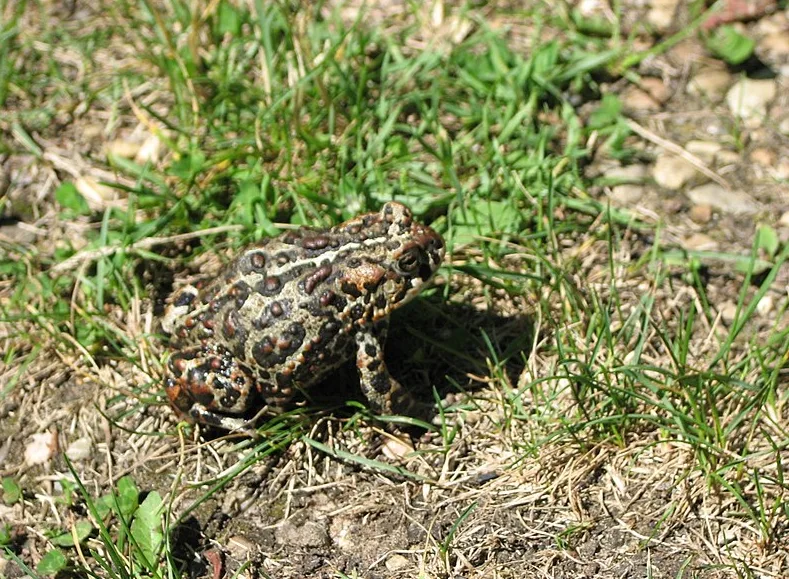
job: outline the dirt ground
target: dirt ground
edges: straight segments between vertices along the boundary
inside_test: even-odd
[[[411,441],[399,440],[375,422],[360,421],[343,405],[345,397],[362,400],[351,371],[341,372],[313,394],[316,412],[284,418],[298,434],[295,441],[267,442],[179,430],[161,391],[163,348],[154,337],[163,297],[134,301],[131,311],[109,311],[110,323],[137,344],[138,358],[95,363],[102,353],[49,347],[51,325],[33,303],[25,314],[37,320],[26,345],[12,339],[13,319],[0,323],[0,337],[10,351],[41,346],[40,354],[26,368],[0,365],[0,474],[25,481],[29,501],[0,507],[0,519],[10,523],[20,559],[34,565],[46,549],[45,530],[69,525],[55,499],[69,470],[62,451],[97,496],[127,473],[146,491],[172,492],[171,510],[176,516],[190,509],[171,534],[172,553],[191,577],[541,578],[688,577],[789,577],[789,541],[781,491],[775,493],[774,518],[763,522],[774,542],[742,514],[742,503],[705,482],[696,452],[684,442],[664,437],[658,428],[590,445],[576,439],[570,426],[563,436],[547,437],[542,409],[558,413],[575,403],[569,392],[558,395],[538,380],[557,362],[535,355],[535,346],[552,336],[534,315],[534,301],[480,286],[472,277],[458,272],[436,279],[437,291],[396,316],[386,353],[393,373],[429,406],[434,383],[449,410],[430,419],[444,431],[410,430]],[[756,59],[733,67],[710,55],[696,35],[639,64],[640,84],[614,79],[605,91],[620,95],[635,143],[644,159],[626,166],[605,157],[586,166],[587,177],[619,179],[587,193],[653,223],[663,222],[662,243],[694,251],[750,253],[756,221],[773,226],[783,244],[789,240],[789,42],[789,7],[766,3],[761,11],[732,19],[757,39]],[[78,238],[79,229],[42,215],[47,173],[34,159],[4,155],[2,172],[8,200],[26,199],[26,209],[3,218],[0,237],[39,249],[61,237]],[[619,271],[611,272],[608,247],[590,235],[563,245],[561,259],[581,261],[576,284],[607,295],[614,274],[626,309],[637,306],[651,281],[621,273],[650,251],[654,237],[627,230],[616,252]],[[40,127],[36,134],[56,159],[79,166],[107,144],[89,128],[104,121],[86,115],[75,125]],[[724,322],[739,298],[740,282],[723,260],[705,269],[708,297]],[[642,42],[645,49],[688,23],[682,2],[668,21],[660,11],[672,2],[634,2],[625,25],[649,18],[664,29]],[[490,5],[479,12],[512,43],[527,50],[535,40],[527,23]],[[787,321],[779,305],[789,280],[785,267],[769,295],[772,305],[750,330],[752,336],[767,336]],[[431,33],[455,42],[475,21],[448,6]],[[679,277],[654,291],[665,311],[694,297]],[[424,335],[464,344],[461,362]],[[521,341],[524,354],[500,366],[492,359]],[[26,574],[7,556],[0,565],[0,576],[20,577]],[[712,348],[704,335],[692,341],[693,354],[701,358]],[[441,330],[440,319],[466,319],[468,329]],[[581,7],[605,18],[607,3],[580,2]],[[755,84],[729,97],[744,76],[756,71]],[[764,467],[776,478],[762,484],[782,486],[782,465]],[[402,360],[435,360],[427,369],[405,367]],[[31,465],[29,456],[42,446],[50,459]],[[451,258],[457,265],[475,259],[473,248]],[[15,288],[0,281],[0,300],[9,300]],[[781,405],[775,423],[786,425],[787,412]],[[650,342],[656,358],[662,354],[654,334]],[[743,481],[748,492],[759,493],[756,482]],[[527,268],[515,259],[502,267]],[[757,112],[742,111],[743,100]]]

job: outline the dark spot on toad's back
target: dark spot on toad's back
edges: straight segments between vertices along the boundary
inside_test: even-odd
[[[347,295],[354,299],[359,298],[362,294],[358,287],[354,283],[348,282],[343,282],[341,289]]]
[[[331,264],[323,264],[308,275],[304,282],[305,291],[308,295],[312,294],[316,286],[327,279],[332,274],[332,268]]]
[[[279,317],[284,314],[284,310],[280,302],[275,301],[270,304],[269,309],[270,312],[273,317]]]
[[[379,393],[384,393],[388,392],[391,386],[390,379],[386,374],[380,372],[372,374],[371,384],[374,390]]]
[[[351,309],[351,318],[354,320],[361,320],[363,317],[365,312],[364,307],[360,304],[355,304]]]
[[[317,236],[304,238],[302,242],[302,248],[309,250],[316,250],[323,249],[329,245],[330,241],[328,237],[324,235],[319,235]]]

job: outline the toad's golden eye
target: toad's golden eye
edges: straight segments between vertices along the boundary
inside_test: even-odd
[[[395,268],[398,272],[405,275],[413,273],[419,266],[420,262],[418,250],[411,250],[403,255],[397,262]]]

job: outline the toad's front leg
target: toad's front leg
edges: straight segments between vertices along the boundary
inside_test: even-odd
[[[383,414],[407,414],[413,409],[414,401],[410,395],[390,374],[384,360],[384,346],[388,326],[387,322],[379,322],[368,330],[358,332],[355,336],[357,348],[357,358],[356,363],[359,375],[362,392],[368,400],[374,411]]]

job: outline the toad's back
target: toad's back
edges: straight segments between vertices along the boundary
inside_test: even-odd
[[[292,397],[296,388],[308,388],[343,362],[356,355],[363,389],[372,403],[381,409],[391,410],[392,380],[383,364],[382,349],[386,320],[391,311],[410,300],[432,276],[445,254],[442,238],[429,227],[414,222],[408,209],[399,203],[387,203],[380,212],[362,215],[327,231],[300,229],[245,249],[219,276],[200,291],[190,285],[176,293],[162,324],[173,336],[167,392],[176,408],[200,421],[235,428],[237,419],[227,420],[217,413],[236,414],[247,410],[258,393],[269,403],[280,405]]]

